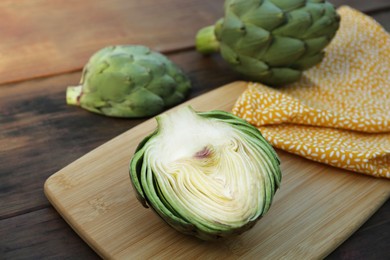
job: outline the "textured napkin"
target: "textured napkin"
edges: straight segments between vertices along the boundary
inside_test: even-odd
[[[272,88],[256,83],[249,83],[247,88],[238,99],[232,112],[259,128],[263,135],[273,146],[301,156],[337,167],[378,177],[390,178],[390,36],[382,27],[371,18],[352,8],[344,6],[338,9],[341,19],[340,28],[332,42],[326,49],[326,55],[323,61],[315,67],[305,72],[303,77],[300,81],[281,88]]]

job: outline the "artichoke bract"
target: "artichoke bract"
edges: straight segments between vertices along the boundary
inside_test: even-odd
[[[85,109],[96,113],[114,117],[126,117],[131,118],[153,116],[183,101],[188,93],[191,87],[190,81],[180,68],[171,61],[165,56],[144,46],[136,45],[119,45],[106,47],[93,54],[84,68],[79,86],[71,86],[67,88],[67,103],[73,105],[78,105]]]
[[[156,117],[158,125],[156,130],[142,141],[138,146],[135,153],[130,162],[130,179],[139,201],[146,207],[150,207],[172,227],[182,233],[192,235],[204,240],[213,240],[219,238],[236,235],[248,230],[269,210],[275,193],[281,182],[280,162],[276,153],[270,144],[264,139],[259,130],[242,119],[227,112],[220,111],[196,112],[190,107],[183,107],[173,112],[162,114]]]
[[[339,28],[340,18],[332,4],[323,0],[226,0],[224,7],[224,17],[217,21],[215,25],[209,26],[200,30],[196,37],[196,47],[200,53],[208,54],[219,51],[224,59],[231,65],[232,69],[243,75],[247,79],[274,86],[291,83],[301,78],[302,72],[321,62],[324,56],[324,49],[331,41]]]

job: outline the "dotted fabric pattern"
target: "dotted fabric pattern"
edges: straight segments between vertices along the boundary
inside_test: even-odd
[[[345,169],[378,177],[390,178],[390,36],[380,25],[371,18],[347,6],[343,6],[337,10],[341,17],[340,28],[332,42],[326,49],[326,55],[323,61],[315,67],[305,72],[303,78],[296,83],[276,89],[257,83],[248,82],[248,87],[239,98],[233,108],[232,112],[259,128],[263,135],[273,146],[305,157],[309,159]]]

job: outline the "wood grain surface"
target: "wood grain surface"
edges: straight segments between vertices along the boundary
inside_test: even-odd
[[[16,81],[20,79],[51,75],[80,69],[94,52],[107,45],[120,44],[142,44],[163,52],[177,51],[193,46],[194,36],[197,30],[204,25],[213,23],[222,13],[221,5],[223,1],[209,1],[205,0],[187,1],[163,0],[159,5],[156,1],[146,0],[140,1],[106,0],[86,0],[82,1],[74,0],[36,0],[32,2],[28,0],[8,0],[0,2],[0,16],[8,21],[0,32],[0,38],[4,39],[0,44],[0,77],[0,83]]]
[[[0,4],[1,21],[0,29],[0,128],[0,259],[95,259],[99,258],[64,221],[50,205],[43,193],[43,182],[50,176],[75,160],[118,135],[142,123],[147,119],[127,120],[102,117],[65,104],[65,86],[76,84],[80,78],[80,69],[91,53],[106,44],[124,43],[141,43],[160,50],[185,70],[193,83],[191,98],[241,78],[230,70],[218,55],[203,57],[194,51],[191,33],[220,16],[223,0],[210,1],[148,0],[143,1],[125,0],[103,1],[17,0],[2,0]],[[330,255],[326,259],[390,259],[388,244],[390,237],[390,203],[388,200],[370,219]],[[390,0],[333,0],[336,6],[347,4],[372,16],[390,32]],[[185,27],[172,18],[181,20],[185,16],[191,24],[184,22]],[[180,10],[181,14],[177,13],[169,16],[169,10]],[[156,24],[164,24],[163,32]],[[140,24],[139,16],[145,17]]]
[[[45,193],[54,206],[74,230],[102,257],[108,259],[188,259],[210,257],[214,259],[236,259],[240,257],[267,259],[319,259],[325,257],[351,234],[390,197],[390,184],[388,180],[372,178],[301,159],[296,156],[279,151],[283,176],[282,185],[276,196],[270,211],[251,231],[234,238],[211,243],[201,241],[178,233],[170,228],[150,210],[143,208],[137,200],[130,183],[128,169],[130,160],[138,144],[156,128],[155,119],[150,119],[101,146],[51,176],[45,184]],[[206,111],[217,109],[230,111],[237,98],[246,88],[246,82],[235,82],[198,97],[179,106],[191,105],[195,110]]]
[[[87,60],[94,52],[107,45],[120,44],[142,44],[164,53],[175,52],[193,47],[195,34],[202,27],[214,23],[222,14],[223,0],[209,1],[205,0],[189,1],[165,0],[159,2],[155,0],[132,1],[116,0],[107,1],[103,0],[69,0],[65,1],[61,0],[2,0],[0,4],[0,16],[4,21],[0,27],[0,84],[73,71],[81,69]],[[332,3],[336,6],[347,4],[359,10],[371,12],[389,7],[389,0],[383,0],[371,1],[357,0],[344,1],[340,0],[333,0]]]

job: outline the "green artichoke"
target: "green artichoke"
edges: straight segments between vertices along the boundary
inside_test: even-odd
[[[243,75],[246,79],[260,82],[271,85],[278,85],[290,83],[298,80],[301,76],[303,71],[321,62],[324,56],[324,49],[330,42],[335,35],[339,27],[340,18],[333,5],[324,0],[226,0],[224,7],[224,17],[211,26],[201,29],[196,36],[196,46],[198,51],[205,54],[220,51],[221,55],[231,66],[234,70]]]
[[[67,104],[78,105],[87,110],[108,116],[117,117],[143,117],[156,115],[164,110],[177,104],[183,101],[188,93],[191,87],[190,81],[182,71],[175,64],[162,54],[155,52],[144,46],[128,45],[120,45],[114,46],[106,47],[93,54],[84,68],[79,86],[72,86],[67,88]]]
[[[229,113],[221,111],[195,112],[191,107],[183,107],[171,113],[157,116],[158,128],[140,143],[130,163],[130,179],[139,201],[146,207],[150,207],[164,220],[171,226],[180,232],[198,237],[204,240],[210,240],[239,234],[251,228],[269,209],[275,193],[281,182],[280,162],[274,150],[262,136],[258,129],[241,119]]]

